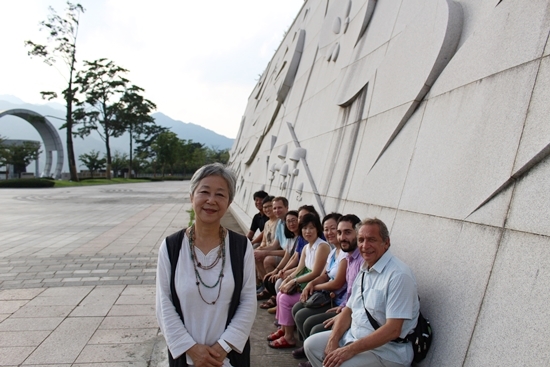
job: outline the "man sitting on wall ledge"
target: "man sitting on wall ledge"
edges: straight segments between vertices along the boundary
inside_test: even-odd
[[[354,282],[351,295],[346,306],[336,318],[332,330],[312,335],[305,341],[304,350],[313,367],[383,367],[397,367],[410,366],[413,359],[413,352],[411,344],[393,342],[398,338],[405,338],[416,326],[420,307],[415,277],[409,267],[389,252],[390,242],[388,229],[382,221],[376,218],[363,220],[358,227],[357,239],[360,252],[364,260],[361,270]],[[367,317],[367,311],[381,325],[376,331]]]
[[[255,207],[260,211],[254,215],[247,237],[255,248],[262,242],[263,236],[264,225],[269,219],[263,211],[263,199],[269,195],[263,189],[254,193],[253,196]],[[254,237],[255,233],[259,230],[259,234],[255,239]]]

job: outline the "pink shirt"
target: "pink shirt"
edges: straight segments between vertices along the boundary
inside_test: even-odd
[[[352,253],[348,253],[347,259],[348,263],[346,274],[347,290],[347,295],[345,299],[340,306],[345,307],[350,296],[351,295],[352,287],[356,277],[360,270],[361,266],[363,262],[363,258],[360,255],[359,249],[357,247]]]

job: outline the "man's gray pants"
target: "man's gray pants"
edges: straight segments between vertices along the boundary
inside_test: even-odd
[[[304,348],[306,355],[313,367],[323,367],[324,351],[331,333],[331,331],[327,331],[325,332],[317,333],[309,336],[305,341]],[[406,366],[382,359],[370,351],[366,351],[355,356],[341,365],[341,367],[406,367]]]

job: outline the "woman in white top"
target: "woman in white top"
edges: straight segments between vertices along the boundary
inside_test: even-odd
[[[342,215],[338,213],[330,213],[323,218],[323,229],[325,237],[330,245],[334,246],[327,259],[325,270],[320,276],[313,280],[306,286],[302,292],[300,300],[294,306],[292,312],[299,334],[304,341],[310,334],[311,328],[317,324],[307,325],[307,320],[312,316],[324,313],[334,306],[340,305],[346,296],[346,289],[347,253],[343,251],[337,237],[337,224]],[[331,297],[332,301],[323,306],[315,308],[309,308],[305,307],[304,303],[313,293],[318,291],[329,292]],[[295,350],[292,353],[295,358],[305,358],[305,354],[302,347]]]
[[[157,272],[157,320],[168,345],[170,366],[245,367],[250,366],[250,346],[248,340],[256,312],[254,258],[251,244],[245,237],[227,230],[219,224],[234,197],[235,189],[235,175],[222,165],[217,163],[200,168],[190,181],[190,194],[192,206],[196,216],[195,223],[185,231],[180,231],[164,240],[160,247]]]
[[[294,333],[295,324],[292,315],[292,308],[295,303],[299,301],[301,292],[300,288],[296,293],[289,294],[294,286],[301,284],[305,287],[305,284],[319,276],[323,272],[328,255],[331,249],[329,245],[323,240],[320,237],[322,233],[322,227],[318,216],[311,214],[306,214],[301,219],[299,227],[303,238],[309,243],[303,249],[298,266],[283,282],[280,287],[277,296],[277,306],[276,317],[282,328],[268,336],[269,346],[273,348],[287,348],[294,347],[296,343]]]

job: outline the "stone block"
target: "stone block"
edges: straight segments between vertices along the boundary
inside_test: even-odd
[[[154,305],[155,303],[155,295],[150,295],[146,294],[148,295],[142,295],[128,296],[122,295],[117,299],[116,304],[117,305]]]
[[[25,365],[41,364],[72,363],[76,360],[99,325],[102,319],[98,317],[72,317],[64,320],[55,331],[51,333],[48,337],[24,362]]]
[[[79,294],[74,295],[70,295],[54,297],[56,296],[39,296],[28,302],[28,306],[60,306],[64,305],[77,306],[81,301],[85,297]]]
[[[10,314],[14,313],[26,304],[29,302],[26,300],[13,300],[5,301],[7,300],[3,300],[1,301],[0,302],[0,313],[5,314]]]
[[[71,317],[82,316],[106,316],[113,305],[121,294],[124,287],[122,286],[112,286],[110,287],[97,287],[89,293],[71,313]]]
[[[50,318],[65,317],[69,315],[75,306],[73,305],[67,305],[45,306],[32,306],[26,305],[22,307],[11,316],[11,318],[31,318],[35,317],[40,318]]]
[[[38,331],[42,330],[51,331],[55,329],[64,319],[61,317],[39,317],[25,318],[9,317],[0,323],[0,332],[15,331]]]
[[[0,333],[0,348],[5,347],[36,347],[42,343],[50,333],[50,331],[4,331]]]
[[[383,131],[387,114],[382,114],[369,119],[364,126],[364,132],[359,133],[363,137],[356,149],[356,161],[351,173],[349,189],[344,196],[349,200],[372,203],[370,204],[394,208],[398,207],[402,194],[418,134],[425,104],[422,104],[420,108],[413,116],[384,154],[374,166],[378,149],[376,144],[380,142],[380,135]]]
[[[538,68],[538,62],[532,62],[485,79],[482,83],[475,83],[429,100],[425,110],[415,150],[400,205],[401,209],[451,218],[464,219],[499,191],[503,184],[510,178],[532,89]],[[516,89],[510,89],[509,85],[517,85]],[[503,218],[494,218],[497,222],[501,222]]]
[[[516,159],[513,170],[514,174],[527,170],[540,159],[549,155],[550,143],[550,127],[547,121],[550,110],[547,102],[550,97],[550,92],[547,87],[550,82],[550,57],[545,57],[541,61],[531,98],[527,115],[518,150]]]
[[[30,300],[42,293],[45,290],[41,288],[30,288],[28,289],[16,289],[4,290],[0,291],[0,300]]]
[[[158,327],[157,323],[156,316],[111,316],[105,318],[98,329],[130,329],[149,328],[153,328]]]
[[[78,363],[111,363],[130,362],[140,364],[148,362],[152,353],[153,345],[149,343],[143,343],[141,344],[113,344],[91,345],[86,346],[76,361]]]
[[[0,347],[0,365],[5,366],[19,366],[29,355],[34,349],[34,347]]]
[[[140,328],[142,329],[113,329],[97,330],[90,340],[88,344],[133,344],[146,342],[157,337],[158,333],[158,328],[152,328],[146,329]]]
[[[50,288],[46,290],[40,295],[46,297],[54,297],[75,296],[81,296],[83,297],[89,294],[93,287],[64,287],[62,288]]]
[[[107,316],[149,316],[147,315],[155,316],[155,303],[147,305],[123,304],[116,304],[112,306]]]
[[[390,234],[392,253],[409,265],[416,277],[421,301],[421,311],[431,322],[436,336],[432,345],[430,366],[461,366],[469,346],[468,341],[475,328],[477,316],[482,305],[501,234],[500,229],[474,224],[465,224],[459,221],[400,211],[397,215]]]
[[[508,217],[506,223],[506,227],[514,230],[547,236],[550,236],[550,229],[548,225],[550,221],[550,180],[548,179],[550,172],[550,159],[548,157],[530,170],[526,175],[516,182]]]
[[[548,244],[548,238],[527,233],[507,230],[502,239],[475,330],[464,366],[476,366],[491,365],[498,361],[500,366],[513,366],[522,365],[541,366],[546,365],[550,357],[550,353],[542,341],[550,337],[548,326],[548,300],[550,296],[548,286],[550,279],[550,248]]]
[[[543,53],[550,27],[547,18],[547,2],[543,0],[535,0],[524,3],[500,1],[497,7],[495,3],[488,3],[479,6],[491,7],[483,18],[475,23],[475,29],[468,29],[469,36],[461,45],[430,91],[431,96],[442,94],[523,64],[540,57]]]

